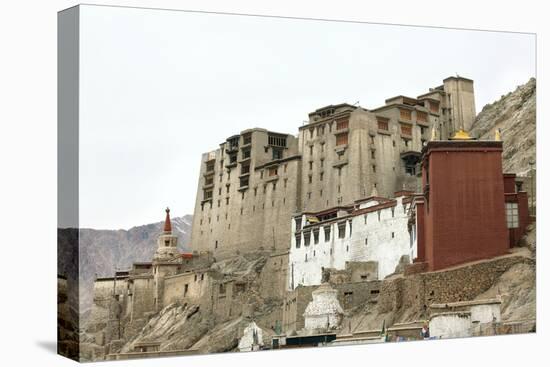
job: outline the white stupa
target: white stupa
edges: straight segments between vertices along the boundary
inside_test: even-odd
[[[343,310],[337,298],[337,290],[333,289],[328,283],[322,283],[312,294],[313,300],[308,305],[304,313],[305,323],[305,330],[324,329],[333,329],[339,326],[342,320],[343,314]]]

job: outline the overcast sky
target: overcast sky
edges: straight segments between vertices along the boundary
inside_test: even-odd
[[[445,77],[458,74],[474,80],[477,112],[535,75],[535,35],[526,34],[472,31],[243,16],[92,6],[83,6],[81,10],[80,68],[80,227],[103,229],[120,229],[163,220],[165,206],[170,206],[175,216],[193,213],[201,157],[201,153],[216,149],[225,138],[252,126],[295,134],[309,112],[328,104],[360,102],[361,107],[371,109],[382,105],[386,98],[401,94],[414,97],[440,84]]]

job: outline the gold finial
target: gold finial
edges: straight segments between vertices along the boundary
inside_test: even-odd
[[[461,128],[460,130],[455,133],[455,135],[449,140],[472,140],[473,138],[465,131]]]
[[[436,140],[436,134],[435,125],[432,127],[431,138],[430,140],[432,141]]]
[[[495,132],[495,141],[500,141],[502,140],[501,137],[500,129],[498,127]]]

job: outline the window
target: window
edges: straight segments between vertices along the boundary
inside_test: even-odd
[[[273,182],[272,186],[272,190],[275,191],[276,189],[276,182]]]
[[[229,198],[226,198],[226,205],[230,204],[229,203]]]
[[[325,129],[324,125],[321,125],[317,127],[317,136],[321,136],[324,135],[324,129]]]
[[[286,135],[273,134],[271,133],[269,134],[268,135],[268,145],[273,146],[282,147],[286,147]]]
[[[376,165],[372,165],[372,170],[374,174],[376,171]]]
[[[295,239],[296,237],[296,248],[300,248],[301,244],[301,234],[296,234]]]
[[[401,124],[401,132],[404,136],[405,135],[411,136],[412,134],[412,126],[403,124]]]
[[[237,155],[235,152],[234,154],[230,154],[229,158],[230,162],[230,164],[238,162],[237,161]]]
[[[349,234],[350,238],[352,234],[352,222],[353,221],[349,220]]]
[[[368,238],[365,238],[365,246],[369,245],[368,244]]]
[[[378,129],[380,130],[387,131],[389,130],[389,120],[387,119],[381,118],[377,118]]]
[[[313,155],[313,148],[314,148],[312,144],[309,148],[309,154],[312,155]]]
[[[366,213],[364,216],[364,224],[366,225],[367,224],[367,220],[368,216]]]
[[[395,233],[393,232],[392,231],[391,236],[392,239],[395,238]]]
[[[226,293],[225,284],[220,284],[219,287],[219,294],[224,294]]]
[[[507,226],[509,228],[518,228],[519,226],[519,218],[518,207],[518,203],[506,203]]]
[[[208,185],[212,185],[213,183],[213,177],[211,176],[206,178],[205,179],[205,183],[206,187]]]
[[[274,160],[278,160],[283,158],[283,149],[279,148],[272,148],[272,159]]]
[[[313,168],[313,161],[310,161],[309,164],[309,170],[312,170]]]
[[[214,170],[215,161],[210,161],[206,163],[206,171],[209,172],[215,171]]]
[[[430,100],[429,105],[430,111],[433,112],[438,113],[439,111],[439,102],[431,101]]]
[[[343,119],[340,119],[336,121],[336,128],[337,130],[346,129],[349,127],[349,119],[347,118]]]
[[[212,198],[212,193],[213,195],[212,189],[208,190],[204,190],[204,200],[208,200]]]
[[[308,181],[311,185],[312,181],[312,177],[310,174],[308,177]]]
[[[373,150],[371,150],[371,159],[375,159],[375,151]]]
[[[187,295],[189,286],[190,285],[186,284],[184,286],[184,297]],[[195,279],[196,281],[196,277],[195,275]]]
[[[331,229],[330,225],[328,226],[324,226],[324,232],[325,238],[325,242],[328,242],[330,239],[330,235]]]
[[[249,178],[247,175],[246,177],[240,178],[240,187],[247,187],[249,184]],[[244,197],[244,192],[243,194],[243,199]]]
[[[310,242],[311,231],[307,231],[303,233],[304,237],[304,246],[309,246]]]
[[[250,173],[250,164],[243,164],[241,168],[241,174],[246,174]]]
[[[416,111],[417,121],[423,122],[427,122],[427,120],[428,116],[426,112],[420,111]]]
[[[166,247],[168,247],[170,245],[170,241],[169,240],[165,240],[164,242]]]
[[[344,145],[348,144],[348,133],[342,133],[336,135],[336,146]]]
[[[344,222],[340,222],[342,223],[338,223],[338,238],[343,239],[341,238],[345,238],[345,227],[346,223]]]
[[[411,120],[411,111],[406,109],[400,109],[400,118],[404,120]]]
[[[297,217],[296,219],[295,217],[295,221],[296,231],[302,230],[301,229],[302,218],[301,217]]]
[[[251,150],[250,149],[246,149],[242,151],[242,157],[243,159],[247,159],[250,158],[251,154]]]
[[[324,172],[320,172],[320,181],[323,181]]]
[[[268,169],[268,176],[276,176],[278,174],[278,170],[277,167],[273,167]]]
[[[251,134],[245,134],[247,135],[243,135],[243,145],[251,144]]]
[[[313,229],[314,244],[318,244],[319,242],[319,228],[317,228]]]

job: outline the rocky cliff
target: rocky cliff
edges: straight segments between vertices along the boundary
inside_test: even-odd
[[[529,161],[535,159],[536,149],[536,80],[532,78],[525,84],[517,87],[515,91],[502,96],[498,101],[484,106],[476,118],[471,131],[472,136],[482,139],[494,139],[496,129],[500,129],[502,138],[504,142],[503,163],[504,172],[516,173],[523,176],[530,168]]]

